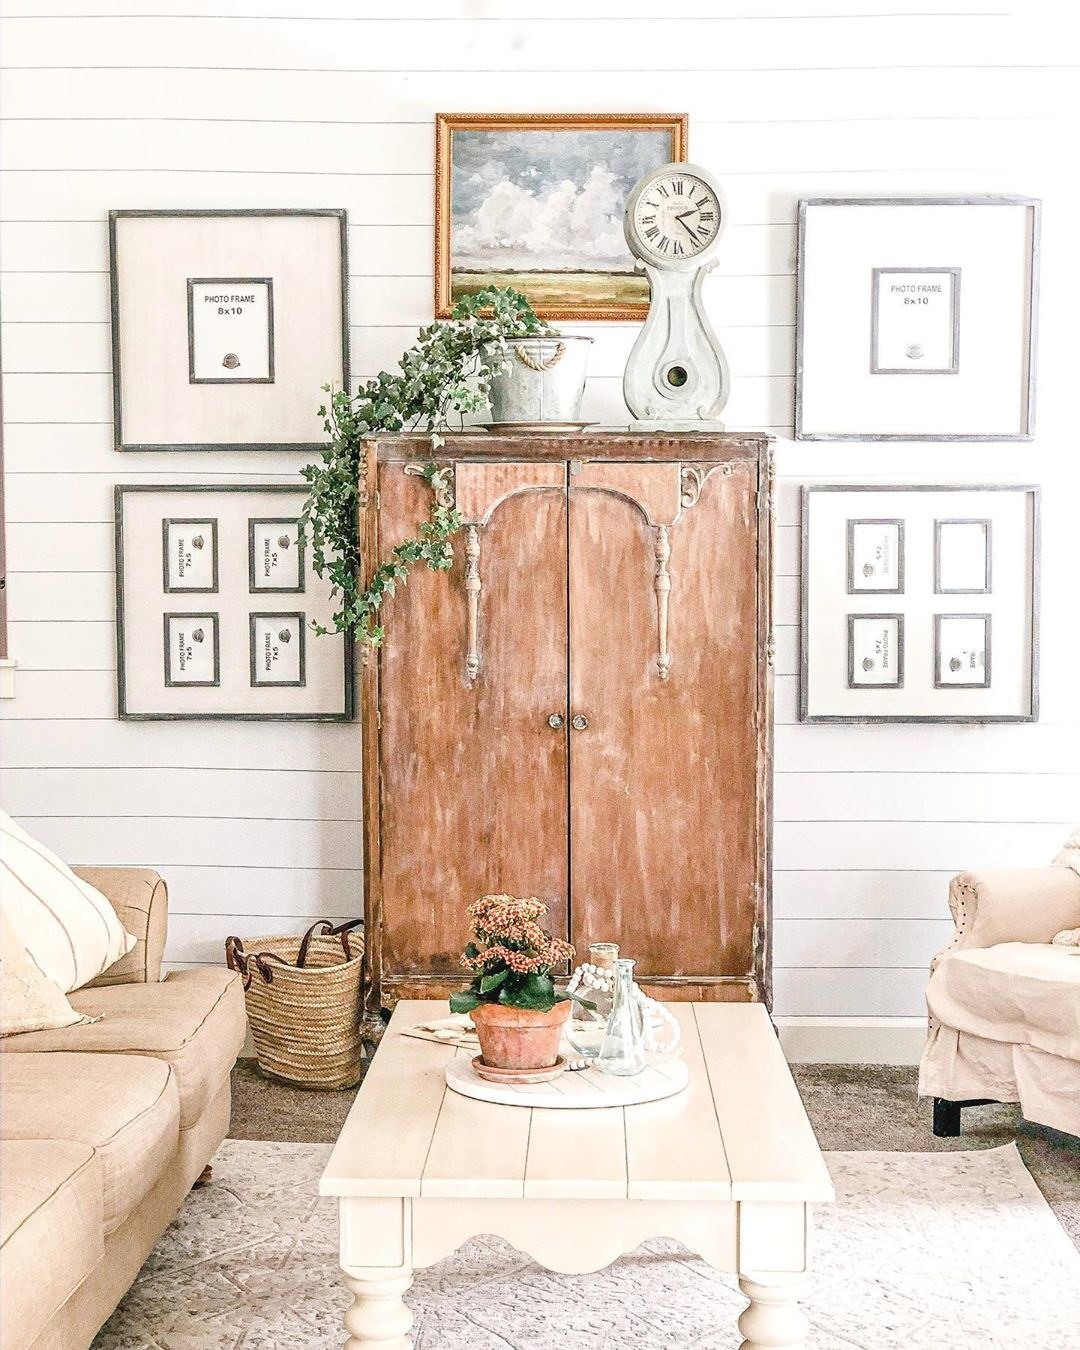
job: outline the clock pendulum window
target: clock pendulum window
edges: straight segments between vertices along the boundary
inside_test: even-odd
[[[727,219],[723,193],[714,177],[698,165],[671,163],[649,173],[632,189],[624,213],[624,233],[638,270],[644,270],[650,285],[650,311],[628,360],[624,377],[624,398],[635,420],[632,430],[724,430],[719,418],[729,394],[730,376],[723,352],[705,313],[701,296],[704,277],[716,264],[716,248]]]

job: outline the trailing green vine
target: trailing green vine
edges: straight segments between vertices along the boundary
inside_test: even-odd
[[[448,571],[453,561],[452,536],[462,527],[458,511],[439,504],[438,497],[449,485],[437,463],[426,464],[421,473],[433,491],[429,518],[419,524],[418,536],[401,541],[367,578],[363,577],[358,522],[363,439],[378,433],[423,430],[431,435],[433,453],[443,443],[441,432],[448,429],[451,417],[480,412],[488,404],[491,375],[508,362],[508,342],[528,337],[553,335],[553,330],[536,316],[525,297],[512,289],[489,287],[457,302],[451,320],[422,327],[413,346],[401,356],[396,373],[382,372],[354,394],[324,386],[330,400],[319,409],[329,441],[320,463],[307,465],[301,472],[310,489],[301,517],[301,530],[312,551],[312,564],[318,576],[329,580],[337,608],[333,616],[333,631],[350,633],[362,643],[375,648],[382,644],[385,630],[379,620],[383,600],[406,582],[410,570],[421,563],[436,571]],[[316,624],[317,634],[332,631]]]

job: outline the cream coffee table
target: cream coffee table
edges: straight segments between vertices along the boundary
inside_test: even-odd
[[[804,1346],[807,1323],[796,1302],[806,1283],[812,1204],[834,1199],[831,1180],[764,1006],[749,1004],[669,1004],[682,1026],[690,1086],[680,1095],[651,1104],[577,1111],[495,1105],[467,1098],[447,1089],[444,1074],[451,1056],[473,1053],[400,1034],[405,1027],[440,1016],[446,1005],[428,1000],[399,1003],[321,1179],[320,1194],[339,1198],[340,1262],[354,1301],[346,1315],[347,1349],[407,1350],[412,1316],[403,1300],[415,1268],[434,1264],[477,1234],[497,1234],[550,1270],[579,1273],[600,1270],[650,1237],[675,1238],[720,1271],[735,1272],[750,1303],[739,1319],[743,1350],[794,1350]],[[589,1224],[580,1224],[582,1203],[589,1205]]]

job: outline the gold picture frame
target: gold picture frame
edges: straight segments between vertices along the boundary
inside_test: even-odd
[[[622,238],[622,203],[638,177],[665,163],[687,161],[688,114],[625,113],[611,114],[442,114],[436,114],[434,280],[434,316],[448,318],[457,299],[486,285],[511,285],[527,294],[538,316],[552,320],[642,320],[648,312],[648,283],[643,274],[635,272]],[[552,133],[566,133],[565,170],[558,182],[552,181]],[[573,266],[579,245],[570,228],[586,228],[590,209],[599,229],[580,238],[581,260],[596,259],[595,267]],[[546,170],[530,161],[529,134],[541,133],[535,148],[547,157]],[[455,155],[471,191],[460,191],[455,202]],[[498,230],[500,258],[484,236]],[[472,238],[454,251],[454,231]],[[455,255],[471,260],[473,266],[455,266]],[[573,201],[565,189],[568,183],[576,189]],[[483,133],[490,133],[490,146],[484,147]],[[618,133],[606,141],[599,133]],[[482,265],[490,253],[493,265]]]

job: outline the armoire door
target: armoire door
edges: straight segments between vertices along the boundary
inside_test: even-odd
[[[448,988],[463,979],[459,956],[467,938],[466,905],[487,891],[539,896],[548,903],[554,932],[568,932],[567,753],[567,511],[564,463],[462,463],[455,465],[455,500],[464,522],[451,575],[416,570],[390,603],[380,677],[381,864],[379,870],[382,983],[392,997],[423,994],[422,976],[439,976]],[[430,488],[400,463],[387,463],[380,474],[380,551],[414,533],[430,505]]]
[[[682,990],[690,997],[705,994],[709,977],[741,978],[744,983],[709,987],[711,997],[752,997],[762,842],[758,773],[758,595],[757,464],[743,460],[725,464],[587,462],[571,466],[569,497],[570,756],[571,938],[580,952],[592,941],[612,940],[638,961],[638,976],[702,977]]]

